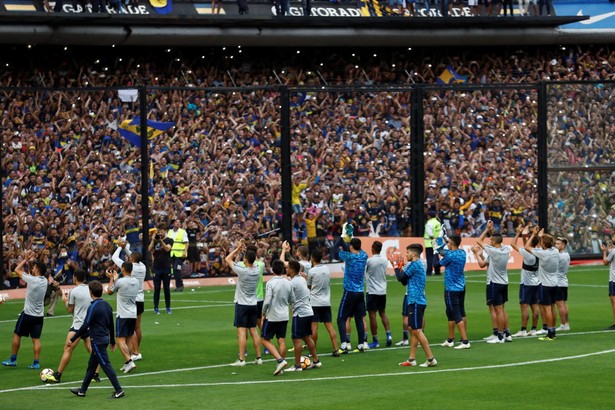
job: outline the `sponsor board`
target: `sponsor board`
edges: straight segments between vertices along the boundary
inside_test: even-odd
[[[383,243],[383,248],[381,253],[387,256],[395,252],[400,252],[405,255],[404,251],[407,246],[414,243],[423,244],[423,238],[413,237],[384,237],[378,238],[360,237],[362,244],[362,249],[370,255],[373,242],[377,240]],[[184,278],[183,283],[185,288],[209,286],[215,286],[236,285],[236,277],[209,277],[207,278]],[[467,255],[465,271],[481,270],[475,257],[470,248],[477,243],[477,238],[463,238],[461,248],[465,250]],[[25,298],[26,290],[24,287],[19,289],[4,290],[0,292],[0,297],[7,301]],[[520,269],[522,265],[522,259],[518,253],[513,250],[508,261],[508,269]],[[343,263],[330,263],[325,266],[328,266],[332,277],[337,278],[343,277]],[[154,286],[152,280],[144,281],[144,288],[146,291],[153,290]],[[75,286],[67,285],[61,286],[63,294],[67,294]],[[394,275],[394,270],[389,263],[388,275]],[[512,238],[504,238],[504,244],[511,244]],[[103,291],[106,295],[108,288],[108,284],[103,284]],[[171,288],[174,288],[174,281],[171,281]],[[270,276],[265,276],[265,281],[272,277]],[[421,256],[425,259],[425,253]]]
[[[565,25],[560,28],[563,30],[569,29],[580,30],[615,30],[615,3],[607,0],[599,1],[578,1],[563,1],[554,3],[554,7],[558,15],[575,16],[589,16],[589,19],[582,21]]]

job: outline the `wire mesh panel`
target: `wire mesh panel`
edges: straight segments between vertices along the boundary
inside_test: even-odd
[[[600,245],[610,243],[615,229],[615,153],[614,149],[615,127],[615,113],[614,84],[598,82],[548,84],[548,154],[547,158],[549,169],[549,229],[569,239],[569,247],[572,254],[601,254]]]
[[[310,248],[323,247],[325,259],[336,260],[340,241],[352,236],[365,237],[388,237],[411,236],[410,215],[411,176],[409,171],[411,142],[410,127],[410,93],[406,91],[376,89],[358,90],[337,90],[293,91],[290,96],[291,134],[291,157],[293,188],[293,242],[307,244]]]
[[[12,272],[18,257],[23,257],[23,250],[32,250],[58,277],[61,283],[72,283],[72,276],[77,269],[84,269],[91,278],[104,278],[104,270],[113,267],[110,257],[118,243],[130,242],[133,251],[141,251],[141,212],[140,201],[141,173],[138,134],[132,134],[131,119],[139,113],[137,91],[112,89],[80,90],[67,89],[62,91],[23,89],[6,91],[3,95],[4,114],[2,118],[3,153],[2,157],[3,181],[2,209],[4,226],[3,255],[11,286],[19,286],[18,279]]]
[[[424,100],[425,173],[425,215],[431,210],[436,212],[449,234],[455,233],[464,237],[477,237],[485,228],[487,220],[493,220],[496,230],[507,236],[514,236],[516,227],[522,224],[536,223],[538,202],[537,185],[537,90],[529,88],[502,88],[493,87],[484,89],[437,90],[426,92]]]

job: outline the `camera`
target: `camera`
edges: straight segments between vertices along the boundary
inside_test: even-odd
[[[154,238],[155,238],[156,241],[160,241],[162,238],[160,234],[155,234]]]

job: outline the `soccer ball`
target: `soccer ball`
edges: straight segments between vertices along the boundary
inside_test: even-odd
[[[309,367],[311,363],[311,359],[309,357],[305,356],[301,356],[300,361],[301,368],[304,370],[308,368]]]
[[[49,368],[45,368],[47,369],[43,369],[40,374],[40,378],[42,382],[47,382],[49,377],[53,376],[55,372],[51,369]]]

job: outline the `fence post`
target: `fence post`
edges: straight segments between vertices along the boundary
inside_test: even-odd
[[[547,230],[549,229],[548,220],[548,203],[549,199],[548,184],[548,150],[547,103],[548,99],[547,90],[547,83],[540,80],[538,90],[538,115],[537,120],[538,124],[537,153],[537,167],[538,215],[539,225]]]
[[[281,160],[282,218],[282,235],[284,240],[291,241],[292,237],[292,208],[291,204],[292,196],[292,175],[291,162],[290,158],[291,154],[290,121],[290,109],[289,92],[288,87],[282,86],[280,89],[280,114],[281,136]]]
[[[149,182],[149,151],[147,123],[147,85],[143,84],[139,88],[140,135],[141,145],[140,149],[141,163],[141,200],[142,226],[141,230],[142,236],[142,249],[143,261],[148,271],[151,264],[151,256],[149,252]]]
[[[409,159],[410,163],[411,195],[411,223],[413,236],[423,236],[424,230],[424,209],[425,193],[424,182],[425,178],[424,159],[425,146],[424,133],[424,124],[423,122],[424,110],[423,102],[424,98],[424,89],[421,85],[417,85],[412,91],[411,100],[411,156]]]

